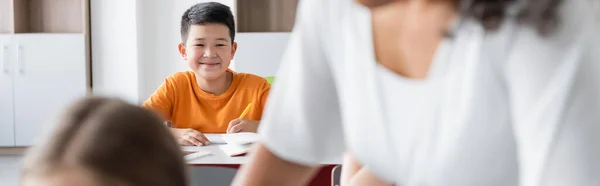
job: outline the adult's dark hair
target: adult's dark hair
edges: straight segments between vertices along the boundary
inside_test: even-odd
[[[518,2],[523,4],[519,8],[516,15],[520,23],[536,28],[539,33],[545,35],[553,32],[559,23],[558,10],[562,0],[526,0]],[[517,3],[517,0],[459,0],[460,11],[465,16],[474,18],[482,24],[486,30],[491,31],[495,30],[500,27],[504,20],[505,15],[508,13],[508,7]]]
[[[180,30],[181,34],[182,42],[186,43],[188,36],[190,27],[193,25],[199,25],[211,23],[214,23],[226,25],[229,29],[231,40],[231,42],[234,42],[235,36],[235,28],[234,17],[229,7],[220,3],[214,2],[198,3],[185,11],[181,19],[181,25]]]
[[[65,167],[71,167],[91,173],[92,179],[99,185],[134,185],[152,186],[175,185],[187,185],[185,166],[182,152],[172,136],[159,118],[152,112],[116,99],[92,97],[78,101],[67,110],[59,122],[57,127],[45,141],[31,149],[26,155],[21,179],[22,185],[31,176],[49,176]]]

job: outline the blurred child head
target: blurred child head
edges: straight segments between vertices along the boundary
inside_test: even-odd
[[[234,40],[235,36],[235,27],[233,14],[228,6],[215,2],[210,2],[206,3],[200,3],[193,6],[184,13],[181,20],[181,33],[182,43],[179,44],[178,48],[183,59],[187,61],[189,66],[198,76],[207,80],[214,80],[226,76],[226,72],[235,54],[237,48],[237,44]]]
[[[21,179],[21,186],[67,186],[71,185],[92,186],[130,186],[141,185],[146,186],[161,185],[187,185],[183,156],[176,142],[157,116],[151,112],[116,99],[100,98],[86,98],[75,103],[63,116],[59,122],[57,127],[43,143],[30,149],[27,153]]]

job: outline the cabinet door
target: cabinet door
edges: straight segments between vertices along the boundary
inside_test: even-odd
[[[86,95],[86,63],[85,40],[83,34],[25,34],[16,36],[16,41],[12,43],[16,45],[16,72],[14,76],[15,118],[15,140],[16,146],[28,146],[37,142],[40,136],[54,129],[58,117],[73,101]]]
[[[0,147],[10,147],[15,145],[14,124],[13,99],[13,76],[14,72],[11,67],[14,63],[11,62],[12,56],[8,54],[10,54],[11,35],[0,35]]]

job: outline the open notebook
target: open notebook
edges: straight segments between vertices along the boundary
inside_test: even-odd
[[[186,162],[189,161],[191,161],[198,158],[206,156],[211,155],[211,152],[209,151],[183,151],[184,155],[184,158]]]
[[[230,156],[238,156],[245,155],[248,151],[253,143],[258,142],[260,138],[256,133],[242,132],[243,133],[221,134],[204,134],[212,144],[225,144],[218,147],[226,154]]]
[[[239,156],[243,156],[247,154],[250,149],[252,144],[245,144],[241,145],[237,144],[228,144],[226,145],[220,145],[219,147],[223,152],[231,157]]]

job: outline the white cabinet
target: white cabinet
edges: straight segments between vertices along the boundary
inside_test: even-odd
[[[10,52],[11,36],[7,35],[0,35],[0,146],[15,146],[14,126],[13,87],[13,72],[11,67],[10,58]]]
[[[76,99],[85,96],[90,87],[88,71],[89,63],[89,19],[90,11],[89,0],[0,0],[0,147],[28,146],[33,145],[38,137],[54,128],[55,118],[70,104]]]
[[[16,34],[3,37],[10,39],[7,50],[9,54],[7,64],[9,71],[0,81],[1,90],[0,90],[2,109],[0,130],[2,135],[0,146],[31,146],[39,136],[45,132],[52,129],[56,122],[54,119],[63,112],[65,108],[75,100],[86,95],[87,85],[85,34]],[[5,131],[12,129],[12,135]],[[13,140],[9,139],[11,135]]]

